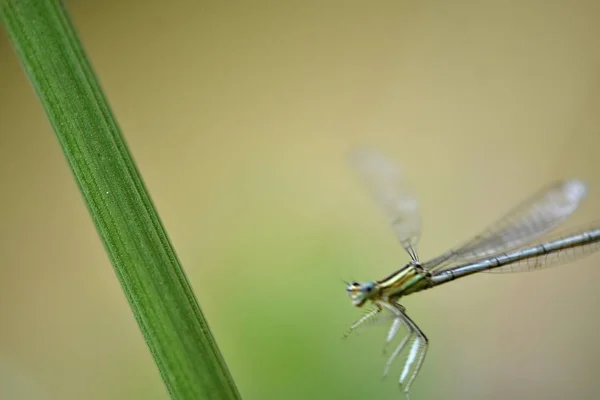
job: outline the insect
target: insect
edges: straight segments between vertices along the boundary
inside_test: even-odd
[[[587,194],[587,186],[583,181],[573,179],[554,182],[527,199],[485,230],[467,242],[428,261],[421,262],[418,256],[417,245],[420,235],[420,218],[417,200],[403,180],[396,165],[375,150],[358,150],[351,155],[351,163],[374,198],[384,212],[399,241],[410,257],[410,262],[390,275],[378,281],[348,283],[346,290],[354,306],[362,307],[367,303],[375,307],[348,328],[346,336],[359,327],[385,318],[392,321],[385,343],[387,347],[403,326],[407,332],[390,355],[384,369],[384,377],[388,374],[391,365],[404,350],[408,349],[398,382],[407,399],[411,385],[419,373],[428,349],[428,338],[414,321],[407,315],[406,310],[399,302],[402,297],[449,282],[458,278],[481,272],[516,272],[537,270],[578,258],[600,249],[600,224],[594,228],[552,238],[540,244],[532,245],[533,241],[553,231],[575,211]]]

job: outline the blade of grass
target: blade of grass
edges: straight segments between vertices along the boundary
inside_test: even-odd
[[[58,0],[0,0],[0,17],[24,68],[39,97],[58,139],[140,328],[172,399],[240,399],[239,393],[220,353],[134,163],[64,7]]]

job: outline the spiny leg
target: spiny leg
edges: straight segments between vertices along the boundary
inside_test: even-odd
[[[410,347],[409,354],[399,379],[399,383],[402,387],[404,392],[408,395],[408,393],[412,384],[416,378],[423,364],[428,348],[428,339],[418,326],[404,313],[404,321],[414,333],[413,342]],[[410,372],[412,368],[412,374]]]
[[[386,377],[393,362],[403,350],[406,346],[406,345],[413,334],[413,333],[409,331],[404,337],[400,343],[396,348],[392,354],[388,359],[384,368],[384,372],[383,375],[384,379]]]
[[[377,322],[380,318],[379,314],[382,310],[380,306],[368,312],[364,315],[358,320],[353,323],[344,334],[344,338],[348,337],[355,330],[366,323],[372,323]]]
[[[398,316],[398,312],[404,313],[405,309],[401,304],[395,303],[392,309],[387,306],[385,307],[391,311],[393,316],[394,316],[394,320],[388,332],[388,334],[381,353],[385,354],[387,350],[387,347],[396,335],[401,327],[403,322],[401,318]],[[389,304],[388,302],[383,304]]]
[[[379,305],[389,310],[405,323],[409,329],[409,333],[403,342],[412,339],[412,343],[400,377],[399,382],[407,398],[410,387],[418,374],[425,358],[428,346],[428,339],[416,324],[410,319],[401,305],[394,303],[384,302],[380,302]],[[402,349],[393,352],[396,357],[400,353]],[[400,343],[405,346],[407,343]],[[412,368],[412,374],[410,372]]]
[[[402,319],[398,317],[394,317],[394,319],[390,328],[387,335],[386,341],[382,350],[382,353],[385,354],[387,350],[387,347],[396,335],[402,325]]]

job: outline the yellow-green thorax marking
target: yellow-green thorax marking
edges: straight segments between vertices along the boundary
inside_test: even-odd
[[[402,297],[431,287],[430,273],[424,269],[419,263],[411,262],[389,276],[379,281],[359,283],[355,282],[348,284],[347,290],[354,306],[361,307],[368,300],[375,302],[382,301],[388,302],[396,300]]]

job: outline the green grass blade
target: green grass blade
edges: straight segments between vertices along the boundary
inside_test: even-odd
[[[85,54],[66,11],[60,2],[55,0],[0,0],[0,17],[25,70],[40,99],[61,146],[139,325],[170,394],[173,399],[240,399],[239,394],[170,243]]]

